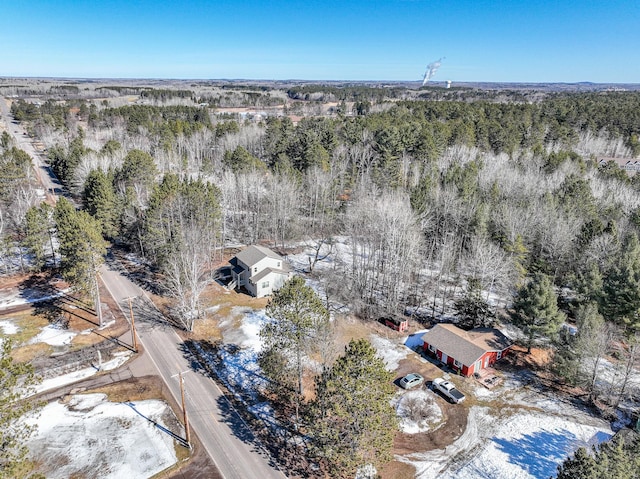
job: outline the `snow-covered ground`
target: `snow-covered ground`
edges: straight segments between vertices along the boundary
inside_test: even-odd
[[[0,330],[2,330],[2,334],[5,335],[11,335],[16,334],[19,330],[18,326],[14,323],[11,321],[7,320],[3,320],[1,321],[0,322]]]
[[[478,384],[473,393],[479,404],[470,407],[466,430],[454,443],[443,449],[399,457],[401,461],[412,464],[416,469],[418,479],[444,478],[450,479],[546,479],[554,475],[559,464],[579,447],[600,443],[614,435],[610,424],[554,394],[546,394],[526,385],[526,375],[517,375],[505,375],[504,380],[498,388],[490,391]],[[483,407],[489,400],[493,407],[498,401],[504,405],[501,409]]]
[[[403,345],[388,339],[372,334],[368,337],[372,345],[376,350],[378,356],[382,358],[385,364],[387,370],[392,371],[396,370],[399,366],[399,362],[406,358],[410,351]]]
[[[510,478],[515,479],[545,479],[554,475],[557,471],[557,466],[580,446],[587,446],[599,443],[610,438],[613,433],[605,423],[598,425],[576,423],[572,419],[555,416],[551,416],[547,413],[529,413],[521,412],[505,420],[501,420],[492,437],[484,437],[482,431],[478,429],[481,446],[467,463],[463,463],[459,469],[455,466],[450,468],[447,474],[441,475],[442,478],[469,479],[485,478],[490,479]]]
[[[436,396],[432,393],[424,388],[421,388],[404,393],[400,392],[394,398],[392,405],[396,410],[397,414],[400,419],[399,425],[401,431],[407,434],[416,434],[426,432],[434,429],[442,422],[443,416],[442,412],[436,401]]]
[[[138,401],[134,403],[110,403],[104,394],[74,395],[67,403],[55,402],[47,404],[37,417],[31,417],[25,421],[39,427],[28,443],[30,454],[40,465],[40,471],[49,479],[65,479],[71,477],[87,477],[105,479],[122,479],[149,478],[176,463],[177,459],[174,447],[174,435],[184,436],[183,430],[175,430],[178,423],[168,405],[161,401],[153,400]]]
[[[71,344],[72,339],[78,334],[62,327],[58,324],[51,324],[42,328],[40,333],[29,341],[32,343],[45,343],[54,346],[63,346]]]
[[[418,348],[422,348],[423,344],[422,337],[425,333],[429,331],[428,329],[424,329],[411,334],[403,342],[404,346],[414,351]]]
[[[239,400],[243,401],[254,415],[274,427],[278,427],[274,412],[269,404],[258,400],[259,390],[265,388],[267,383],[257,361],[262,345],[259,335],[260,328],[267,318],[263,310],[255,310],[243,307],[237,307],[232,309],[230,318],[221,321],[220,326],[224,344],[217,350],[218,358],[196,346],[202,358],[215,370],[219,380],[223,381]],[[238,317],[240,318],[240,327],[234,327],[233,324]]]
[[[447,448],[403,457],[402,461],[413,464],[417,471],[416,477],[422,479],[439,478],[450,479],[547,479],[555,474],[557,466],[578,447],[599,443],[611,437],[613,433],[606,422],[591,419],[584,422],[576,421],[575,417],[564,417],[542,412],[520,410],[506,417],[493,415],[492,410],[486,407],[473,406],[469,412],[467,427],[462,436]]]

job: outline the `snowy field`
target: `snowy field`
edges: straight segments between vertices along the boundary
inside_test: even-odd
[[[418,479],[546,479],[555,475],[557,466],[579,447],[599,443],[610,438],[613,433],[607,423],[587,417],[583,423],[573,417],[563,417],[547,413],[522,410],[507,417],[495,417],[489,408],[475,406],[470,409],[467,428],[461,437],[447,448],[398,458],[416,467]]]
[[[177,459],[174,447],[174,434],[184,436],[183,430],[175,430],[178,423],[171,410],[164,402],[156,400],[138,401],[134,403],[110,403],[104,394],[74,395],[67,403],[54,402],[46,405],[37,418],[31,418],[26,421],[39,427],[28,443],[31,456],[41,464],[40,471],[49,479],[64,479],[72,477],[79,477],[102,479],[123,479],[149,478],[176,463]]]

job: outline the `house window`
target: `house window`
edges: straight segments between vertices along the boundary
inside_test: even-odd
[[[457,368],[461,369],[462,367],[462,363],[457,360],[454,359],[454,366]]]
[[[501,359],[502,355],[502,351],[498,351],[497,354],[497,358],[498,360]]]
[[[254,267],[254,273],[257,273],[258,269],[257,267]]]
[[[429,351],[434,352],[435,354],[436,350],[436,349],[434,345],[430,344],[428,346]]]
[[[270,282],[266,281],[261,284],[261,288],[267,288],[269,287],[269,283]]]
[[[277,268],[280,268],[281,267],[281,263],[279,260],[277,263]]]

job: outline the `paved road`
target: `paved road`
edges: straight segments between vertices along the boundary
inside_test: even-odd
[[[29,154],[34,162],[34,170],[40,183],[42,184],[48,197],[55,201],[56,194],[62,194],[62,186],[51,169],[46,164],[44,155],[36,150],[33,145],[31,138],[27,136],[24,128],[19,124],[14,122],[13,118],[10,113],[9,100],[0,97],[0,119],[6,130],[15,140],[18,148],[22,149]]]
[[[126,298],[135,297],[136,325],[139,341],[177,403],[181,402],[180,388],[177,374],[187,370],[184,379],[186,391],[186,406],[192,430],[225,479],[245,479],[249,478],[272,479],[282,479],[287,477],[275,467],[272,460],[256,439],[213,380],[199,372],[193,371],[190,362],[183,352],[183,342],[172,327],[168,325],[160,313],[147,298],[142,290],[114,268],[103,265],[101,273],[104,284],[123,310],[128,312],[128,302]],[[53,173],[44,162],[44,158],[38,153],[20,125],[14,123],[9,110],[9,102],[0,96],[0,116],[6,130],[15,138],[17,145],[32,157],[36,173],[47,194],[55,200],[56,195],[63,193],[62,187]]]
[[[250,430],[235,411],[212,379],[199,372],[193,371],[190,361],[183,352],[183,343],[172,327],[168,326],[160,314],[146,297],[140,288],[119,272],[104,265],[101,271],[103,282],[124,311],[128,311],[128,297],[135,297],[134,308],[139,341],[157,369],[158,373],[169,388],[176,402],[180,405],[180,389],[177,374],[183,371],[188,371],[184,376],[187,410],[192,429],[197,435],[204,448],[213,460],[224,478],[233,479],[259,478],[264,479],[281,479],[287,476],[276,469],[267,453],[259,446]]]

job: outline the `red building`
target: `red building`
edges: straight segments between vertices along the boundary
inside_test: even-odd
[[[469,376],[485,368],[489,367],[506,354],[512,345],[511,341],[499,330],[492,328],[478,328],[467,331],[463,330],[452,324],[438,324],[422,336],[423,346],[424,351],[433,356],[443,363],[458,371],[462,375]]]

